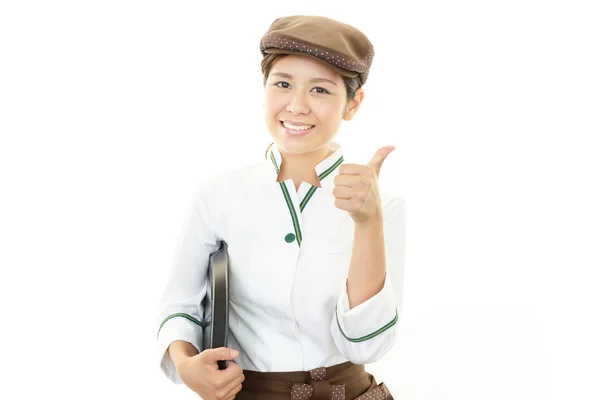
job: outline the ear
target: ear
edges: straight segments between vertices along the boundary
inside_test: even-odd
[[[343,119],[348,121],[352,119],[358,110],[361,104],[364,97],[364,91],[362,87],[356,90],[354,97],[348,104],[344,113]]]

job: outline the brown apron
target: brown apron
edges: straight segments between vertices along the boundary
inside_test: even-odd
[[[310,371],[276,372],[260,372],[247,370],[243,371],[245,379],[242,385],[242,390],[236,395],[235,400],[385,400],[394,400],[384,382],[378,385],[374,377],[364,370],[364,365],[354,364],[348,361],[334,366],[317,368]]]

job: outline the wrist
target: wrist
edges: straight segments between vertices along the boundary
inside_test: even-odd
[[[170,356],[176,368],[184,361],[198,354],[198,350],[191,344],[188,342],[180,340],[177,340],[170,345],[168,349],[169,356]]]
[[[378,227],[382,225],[383,225],[383,219],[379,214],[378,216],[362,221],[355,221],[355,227],[359,228],[360,229],[369,229],[374,227]]]

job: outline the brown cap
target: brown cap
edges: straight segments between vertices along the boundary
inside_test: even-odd
[[[349,77],[359,76],[362,85],[366,82],[374,54],[373,46],[367,37],[361,31],[354,27],[329,18],[318,16],[289,16],[276,19],[262,38],[260,42],[260,50],[264,57],[268,54],[302,54],[321,61],[342,75]]]

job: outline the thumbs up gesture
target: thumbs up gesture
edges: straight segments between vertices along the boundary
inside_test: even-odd
[[[382,218],[381,202],[378,184],[378,179],[381,167],[386,158],[396,147],[389,145],[379,149],[369,163],[365,165],[345,163],[340,166],[339,175],[334,177],[334,185],[333,194],[335,198],[335,206],[340,209],[347,211],[352,219],[357,223],[368,223]]]

